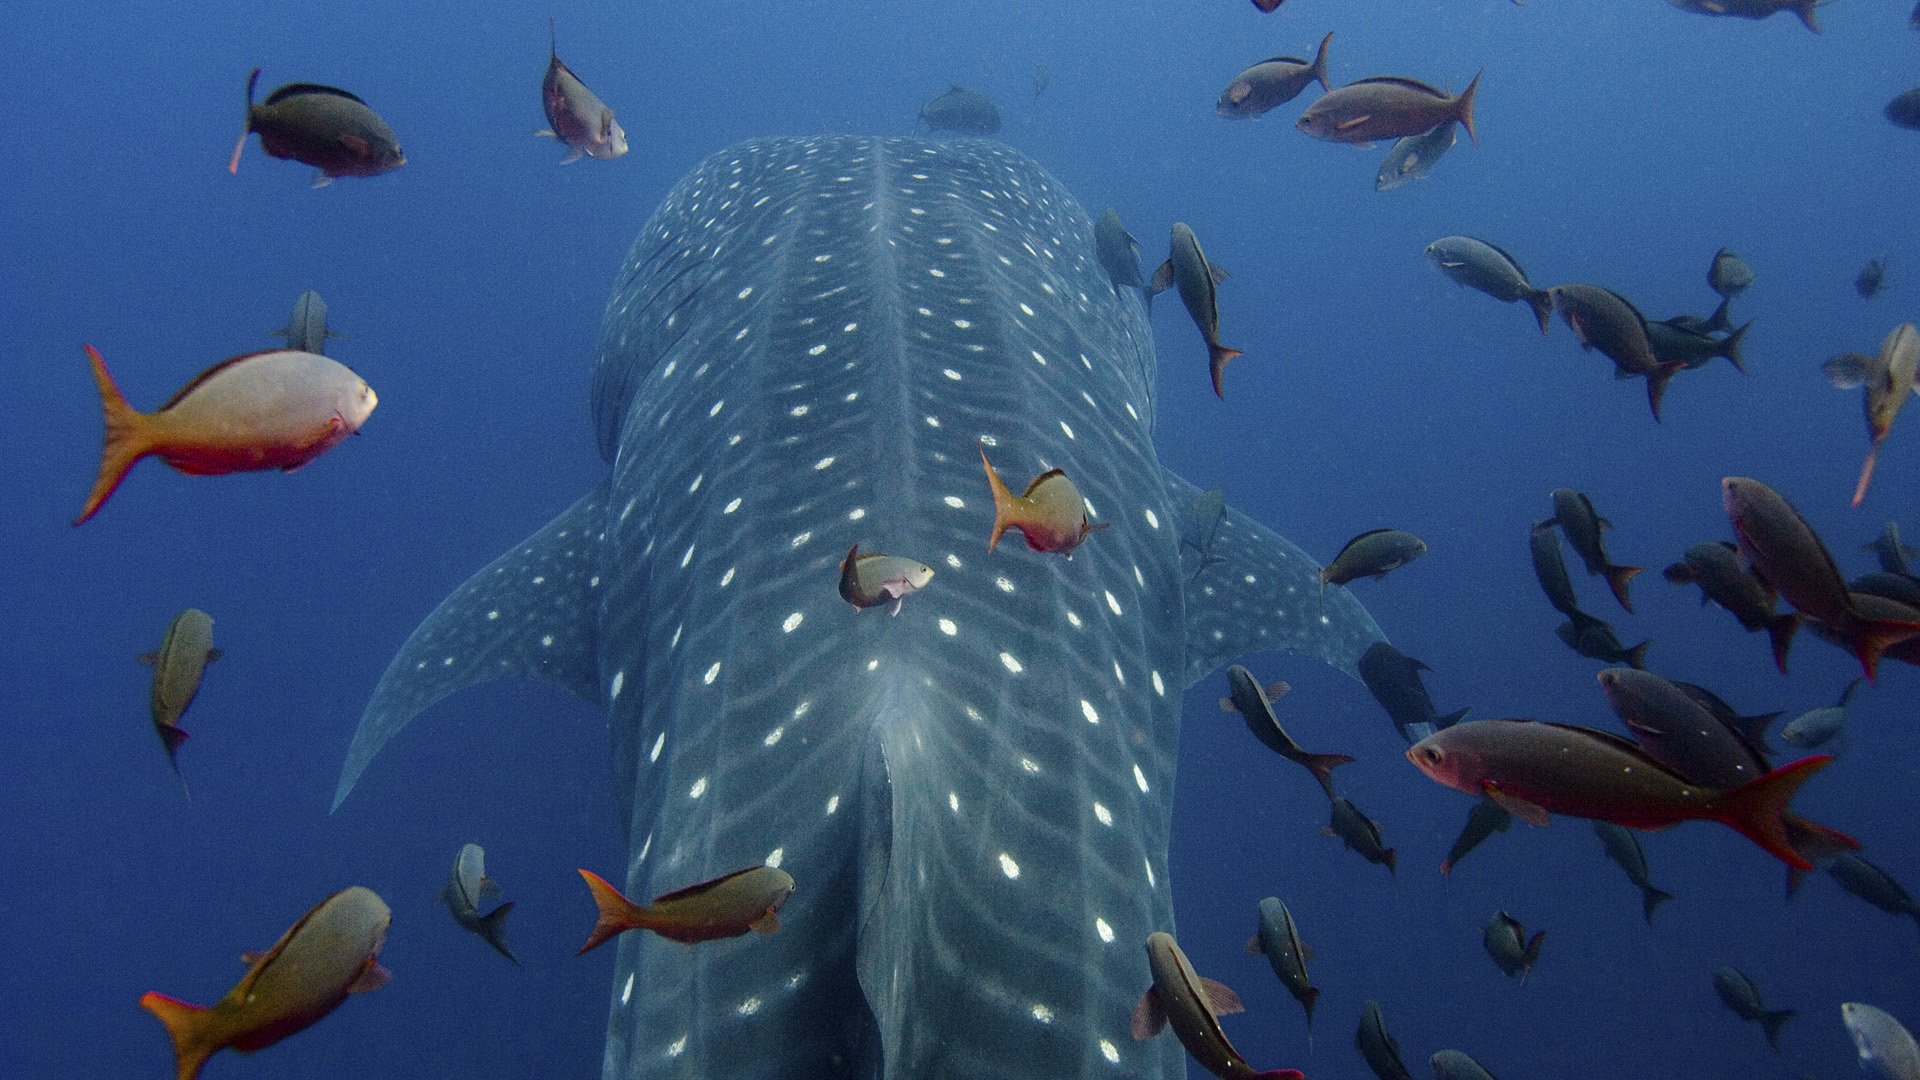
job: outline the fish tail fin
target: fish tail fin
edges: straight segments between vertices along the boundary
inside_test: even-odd
[[[1831,755],[1814,755],[1777,768],[1727,793],[1714,818],[1741,833],[1771,854],[1793,867],[1804,870],[1812,868],[1812,863],[1797,849],[1789,832],[1788,805],[1793,795],[1804,782],[1833,761]],[[1833,837],[1851,841],[1844,834],[1832,833]]]
[[[1524,950],[1523,956],[1528,974],[1537,962],[1545,934],[1544,930],[1533,933]]]
[[[1535,316],[1543,336],[1548,335],[1554,306],[1550,290],[1535,289],[1526,295],[1525,299]]]
[[[1787,1020],[1797,1015],[1797,1010],[1791,1009],[1781,1009],[1763,1012],[1759,1018],[1770,1046],[1778,1052],[1779,1048],[1778,1038],[1781,1028]]]
[[[1726,332],[1732,329],[1730,321],[1730,307],[1731,297],[1724,297],[1709,317],[1704,328],[1709,332]]]
[[[1719,354],[1728,360],[1742,374],[1750,374],[1741,352],[1741,345],[1746,334],[1753,324],[1751,320],[1731,332],[1720,344]]]
[[[1788,651],[1792,640],[1801,623],[1800,616],[1795,612],[1785,612],[1772,619],[1766,626],[1773,657],[1780,672],[1784,675],[1787,670],[1787,661]]]
[[[1821,32],[1816,18],[1815,9],[1823,0],[1801,0],[1794,8],[1795,13],[1809,30],[1817,33]]]
[[[1629,613],[1633,612],[1628,592],[1628,584],[1634,576],[1642,572],[1644,567],[1608,564],[1604,567],[1602,572],[1611,590],[1624,610]]]
[[[507,901],[480,919],[481,936],[500,953],[517,966],[521,963],[507,946],[504,933],[504,925],[506,917],[515,905],[515,901]]]
[[[1393,848],[1387,848],[1382,851],[1384,864],[1388,867],[1390,875],[1397,875],[1396,867],[1397,859],[1396,850]]]
[[[1680,371],[1685,369],[1685,363],[1681,361],[1670,361],[1657,364],[1646,376],[1648,398],[1654,419],[1658,422],[1660,418],[1660,407],[1668,382]]]
[[[139,999],[140,1006],[154,1015],[166,1028],[174,1045],[177,1067],[177,1080],[195,1080],[209,1056],[220,1047],[213,1044],[206,1019],[209,1010],[202,1006],[193,1005],[157,992],[148,992]]]
[[[92,345],[85,345],[101,399],[105,425],[102,455],[95,483],[79,515],[71,524],[78,526],[93,517],[137,461],[152,452],[153,447],[145,415],[132,408],[109,373],[99,352]]]
[[[551,13],[549,17],[550,29],[550,58],[557,58],[557,26],[555,17]]]
[[[1650,926],[1654,912],[1661,903],[1674,899],[1673,894],[1668,893],[1650,884],[1642,885],[1643,899],[1643,917]]]
[[[1854,652],[1861,662],[1868,682],[1876,681],[1877,663],[1885,649],[1920,635],[1920,621],[1863,619],[1851,642]]]
[[[995,517],[990,535],[988,552],[992,553],[1006,530],[1017,523],[1019,509],[1016,497],[1007,487],[986,456],[983,443],[976,443],[991,489]]]
[[[1850,503],[1851,507],[1857,508],[1863,500],[1867,491],[1876,462],[1879,440],[1871,443],[1867,453]]]
[[[1646,670],[1645,659],[1646,654],[1653,642],[1649,639],[1643,641],[1627,650],[1625,658],[1627,665],[1637,670]]]
[[[1228,362],[1234,358],[1243,355],[1243,351],[1222,345],[1216,342],[1208,342],[1210,358],[1209,369],[1213,387],[1218,397],[1224,401],[1223,382],[1224,371]]]
[[[1323,92],[1330,91],[1331,87],[1327,76],[1327,65],[1328,47],[1333,35],[1330,31],[1323,38],[1318,47],[1315,59],[1309,73],[1323,86]]]
[[[1848,835],[1788,813],[1784,816],[1785,830],[1796,851],[1807,861],[1815,864],[1839,854],[1860,849],[1859,843]]]
[[[1334,753],[1325,754],[1307,753],[1301,756],[1300,763],[1314,775],[1330,798],[1334,793],[1331,773],[1334,768],[1356,760],[1352,756]]]
[[[237,174],[238,165],[248,137],[252,130],[252,114],[256,85],[262,69],[257,67],[251,71],[247,84],[247,105],[243,127],[229,162],[229,174]]]
[[[1316,1005],[1321,995],[1321,988],[1309,986],[1300,996],[1300,1002],[1304,1009],[1307,1027],[1311,1030],[1314,1011]]]
[[[620,933],[642,926],[642,910],[604,879],[585,869],[577,870],[588,886],[598,910],[598,918],[586,942],[577,950],[576,955],[584,954]]]
[[[1458,120],[1468,133],[1471,141],[1477,145],[1477,136],[1473,120],[1473,107],[1482,71],[1477,73],[1459,98],[1457,106]]]

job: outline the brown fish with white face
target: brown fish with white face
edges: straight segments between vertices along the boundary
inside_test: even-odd
[[[153,991],[142,996],[139,1003],[166,1026],[175,1047],[178,1080],[194,1080],[211,1054],[230,1046],[243,1054],[262,1049],[317,1022],[354,994],[380,988],[391,976],[377,961],[392,915],[380,897],[364,887],[354,886],[333,894],[305,914],[266,953],[245,955],[250,970],[227,994],[212,1006],[196,1006]]]
[[[1293,56],[1272,57],[1247,68],[1237,75],[1221,93],[1216,106],[1216,115],[1231,119],[1253,119],[1297,97],[1311,83],[1319,81],[1324,91],[1330,89],[1326,75],[1327,50],[1332,36],[1329,32],[1320,43],[1314,60],[1310,62]]]
[[[890,604],[890,614],[897,616],[904,598],[924,588],[935,574],[932,568],[909,558],[875,553],[862,554],[856,542],[842,562],[839,589],[840,595],[857,609],[864,609],[882,604]]]
[[[1872,357],[1856,353],[1846,353],[1828,360],[1823,368],[1833,384],[1842,389],[1865,386],[1864,410],[1871,443],[1850,505],[1858,507],[1864,499],[1874,468],[1878,450],[1910,392],[1920,395],[1920,335],[1910,322],[1895,328],[1885,339],[1877,355]]]
[[[378,402],[367,382],[336,361],[317,354],[280,350],[235,356],[202,372],[153,413],[136,412],[119,390],[98,351],[86,345],[105,417],[105,440],[96,481],[74,525],[92,518],[138,460],[152,454],[189,476],[275,469],[293,471],[358,431]]]
[[[575,955],[582,954],[627,930],[644,929],[685,944],[741,936],[751,931],[770,936],[779,928],[778,910],[795,889],[794,879],[781,869],[761,864],[661,895],[648,905],[635,904],[604,879],[585,869],[577,870],[587,884],[598,909],[596,925]]]
[[[1649,403],[1655,420],[1659,421],[1660,405],[1668,381],[1686,366],[1684,360],[1661,361],[1655,353],[1646,326],[1646,321],[1637,308],[1620,295],[1602,287],[1576,283],[1557,286],[1549,290],[1555,305],[1584,348],[1596,349],[1612,360],[1622,375],[1646,377]]]
[[[212,646],[212,618],[200,609],[188,608],[172,620],[157,651],[143,655],[141,661],[155,668],[150,697],[152,723],[165,748],[169,762],[178,777],[177,748],[189,735],[177,723],[198,693],[206,665],[219,657],[222,651]]]
[[[1084,497],[1063,470],[1057,468],[1041,473],[1028,485],[1023,494],[1016,496],[1008,489],[986,456],[982,442],[978,447],[993,497],[995,519],[989,541],[989,553],[993,552],[1004,532],[1011,528],[1018,529],[1032,550],[1070,555],[1091,533],[1106,528],[1106,524],[1093,524],[1088,521]]]
[[[1826,547],[1804,518],[1779,494],[1758,481],[1742,477],[1723,478],[1723,506],[1733,526],[1742,559],[1756,575],[1767,582],[1805,618],[1819,622],[1849,643],[1870,681],[1875,678],[1878,657],[1888,648],[1920,635],[1920,621],[1874,618],[1860,610]]]
[[[1227,273],[1209,262],[1191,228],[1183,222],[1175,222],[1171,228],[1169,259],[1159,266],[1149,283],[1146,295],[1150,297],[1176,286],[1185,307],[1198,328],[1209,351],[1209,373],[1217,396],[1224,399],[1222,379],[1226,364],[1244,351],[1222,345],[1219,340],[1219,320],[1216,285],[1226,279]]]
[[[1199,976],[1170,934],[1155,930],[1145,942],[1153,982],[1134,1011],[1130,1030],[1137,1041],[1155,1036],[1170,1025],[1191,1056],[1221,1080],[1304,1080],[1304,1074],[1294,1069],[1259,1071],[1253,1069],[1230,1043],[1218,1023],[1217,1016],[1245,1011],[1237,995],[1225,985]]]
[[[247,83],[248,115],[229,162],[229,172],[235,174],[249,134],[259,132],[263,150],[274,157],[299,161],[321,169],[312,186],[325,186],[338,176],[370,177],[405,166],[407,160],[390,126],[361,99],[345,90],[317,84],[298,83],[284,85],[275,90],[264,103],[254,104],[253,97],[261,69],[254,68]]]
[[[1476,74],[1465,90],[1456,98],[1424,82],[1396,76],[1366,78],[1330,91],[1303,112],[1296,125],[1302,132],[1325,140],[1365,145],[1381,138],[1397,138],[1428,133],[1440,125],[1457,121],[1477,144],[1472,112],[1480,74]]]
[[[564,143],[570,151],[562,163],[569,164],[583,157],[610,160],[626,154],[629,148],[625,133],[615,120],[614,113],[557,57],[557,30],[550,16],[550,63],[543,79],[542,93],[543,105],[550,127],[536,132],[537,136],[555,138]]]

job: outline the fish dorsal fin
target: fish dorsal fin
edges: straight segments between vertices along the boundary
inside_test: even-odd
[[[1024,499],[1033,499],[1041,487],[1051,481],[1064,480],[1071,484],[1070,480],[1062,468],[1053,468],[1039,475],[1030,483],[1021,496]]]
[[[336,809],[380,749],[420,712],[458,689],[505,675],[526,676],[556,685],[593,704],[605,701],[607,691],[600,683],[595,635],[601,548],[597,538],[605,531],[605,482],[531,536],[472,576],[444,600],[413,632],[383,674],[357,728],[334,798]]]
[[[1357,80],[1349,86],[1374,84],[1399,86],[1420,92],[1442,100],[1448,100],[1451,96],[1435,87],[1419,80],[1397,76],[1377,76]]]
[[[1252,66],[1256,67],[1267,64],[1277,64],[1281,63],[1304,67],[1310,66],[1311,62],[1299,57],[1291,56],[1274,56],[1262,60]]]
[[[226,359],[207,368],[174,393],[171,397],[158,408],[155,412],[163,412],[177,405],[197,389],[225,370],[255,357],[290,351],[285,349],[275,349],[243,354]]]
[[[336,96],[364,105],[364,101],[350,92],[337,88],[320,84],[294,83],[277,88],[262,104],[266,106],[271,106],[286,99],[297,96],[315,95]]]
[[[759,865],[740,869],[716,878],[686,886],[657,896],[653,901],[654,905],[667,903],[712,891],[740,876],[760,870]]]

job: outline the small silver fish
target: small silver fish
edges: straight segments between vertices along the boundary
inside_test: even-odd
[[[1413,181],[1427,177],[1442,156],[1457,143],[1458,125],[1447,122],[1422,135],[1401,136],[1391,147],[1376,176],[1376,191],[1395,190]]]
[[[479,844],[467,843],[456,855],[449,878],[438,898],[447,905],[456,923],[486,941],[502,955],[517,965],[520,963],[507,946],[504,935],[504,920],[514,906],[513,900],[503,903],[490,912],[482,915],[478,908],[482,902],[499,894],[499,886],[485,874],[484,851]]]

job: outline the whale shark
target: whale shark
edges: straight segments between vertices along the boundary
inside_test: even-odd
[[[1345,590],[1320,592],[1315,561],[1272,531],[1160,467],[1153,442],[1156,359],[1141,302],[1109,285],[1088,216],[1060,184],[1025,155],[991,141],[820,136],[753,141],[714,155],[676,185],[634,242],[607,306],[592,381],[592,423],[608,472],[567,510],[453,591],[407,639],[375,689],[346,757],[335,808],[413,717],[452,692],[502,675],[544,679],[606,710],[629,846],[626,864],[607,876],[639,899],[765,862],[797,882],[775,933],[686,945],[640,931],[618,938],[604,1078],[1180,1078],[1185,1057],[1174,1039],[1133,1040],[1128,1017],[1150,980],[1144,941],[1173,925],[1168,850],[1181,691],[1239,654],[1284,649],[1318,657],[1348,673],[1381,630]],[[981,451],[1013,486],[1058,467],[1078,486],[1097,530],[1068,558],[1008,539],[988,553],[994,511]],[[855,609],[838,596],[839,563],[852,546],[921,561],[936,574],[897,611]]]

